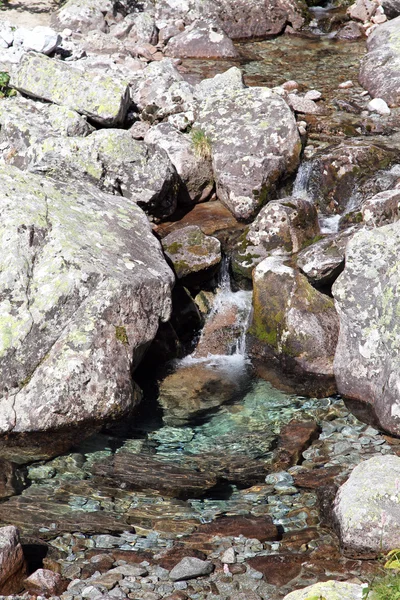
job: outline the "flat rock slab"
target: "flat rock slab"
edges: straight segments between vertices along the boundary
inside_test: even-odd
[[[130,103],[128,85],[117,78],[89,72],[84,73],[59,60],[51,59],[41,54],[33,53],[28,53],[23,58],[11,78],[10,85],[22,93],[26,95],[67,107],[85,115],[102,126],[111,126],[123,123]]]
[[[112,457],[106,459],[93,465],[93,474],[100,476],[106,480],[124,484],[127,489],[136,490],[155,490],[165,495],[180,498],[198,497],[217,484],[217,478],[211,473],[203,473],[190,469],[183,468],[170,463],[163,462],[147,456],[121,452]]]

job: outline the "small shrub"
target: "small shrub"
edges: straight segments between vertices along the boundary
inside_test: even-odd
[[[211,141],[209,137],[205,133],[203,130],[196,128],[191,130],[191,136],[192,142],[195,154],[200,158],[207,159],[211,157]]]
[[[9,86],[10,76],[7,72],[1,71],[0,72],[0,98],[8,97],[16,95],[16,91],[10,87]]]

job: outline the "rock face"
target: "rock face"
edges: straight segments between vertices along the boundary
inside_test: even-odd
[[[363,553],[374,553],[378,554],[397,548],[400,531],[399,525],[400,521],[399,487],[400,475],[400,457],[391,455],[377,456],[363,462],[352,471],[349,478],[339,489],[334,502],[334,514],[338,524],[341,541],[347,552],[359,555]]]
[[[130,103],[128,88],[127,84],[109,76],[89,72],[83,73],[67,63],[50,59],[44,55],[35,53],[25,54],[14,72],[10,83],[15,89],[29,96],[64,106],[88,117],[103,126],[111,126],[123,123]]]
[[[170,290],[174,278],[163,259],[157,240],[152,236],[146,216],[133,202],[103,193],[87,184],[83,187],[75,182],[71,186],[56,184],[31,174],[27,175],[14,168],[3,166],[0,171],[2,216],[1,256],[0,351],[1,392],[0,407],[0,455],[19,462],[38,457],[54,456],[99,427],[105,421],[115,419],[130,411],[137,397],[131,381],[131,369],[135,368],[147,345],[155,336],[160,318],[166,321],[170,312]]]
[[[398,17],[381,25],[370,35],[367,41],[367,47],[368,51],[361,63],[359,78],[361,85],[374,97],[381,98],[387,102],[389,106],[398,106],[400,103],[400,76],[399,72],[400,62],[400,34],[399,29],[400,21],[400,17]]]
[[[310,202],[301,198],[289,197],[282,200],[271,201],[263,208],[249,228],[233,258],[233,270],[241,275],[251,278],[253,269],[258,264],[265,258],[272,254],[289,254],[299,252],[307,242],[312,241],[320,232],[317,211],[314,205]]]
[[[333,359],[337,341],[339,324],[332,299],[320,293],[312,287],[304,276],[285,264],[282,258],[270,257],[261,262],[253,272],[253,316],[249,331],[248,342],[249,354],[259,362],[278,366],[286,373],[294,375],[299,381],[299,386],[304,386],[303,392],[312,395],[326,395],[335,390],[333,371]]]
[[[219,26],[216,22],[208,21],[194,21],[185,31],[170,39],[166,48],[166,55],[169,56],[183,58],[203,58],[214,59],[218,58],[223,59],[234,58],[238,58],[239,54],[231,40]]]
[[[186,278],[191,275],[209,277],[221,261],[221,245],[218,239],[213,237],[204,235],[199,226],[192,225],[178,230],[167,235],[162,241],[163,248],[166,254],[173,264],[178,279]]]
[[[312,598],[326,598],[330,600],[362,600],[363,596],[363,587],[359,584],[336,581],[330,580],[331,581],[321,582],[299,590],[294,591],[286,595],[283,600],[308,600]]]
[[[346,253],[346,268],[334,285],[333,292],[340,321],[340,332],[334,367],[338,390],[347,400],[348,406],[360,419],[378,426],[396,435],[400,435],[400,404],[398,392],[399,378],[399,359],[400,337],[398,328],[400,263],[398,253],[398,246],[400,242],[400,223],[396,223],[371,230],[363,230],[357,233],[348,245]]]
[[[20,545],[18,530],[12,526],[0,528],[0,593],[5,595],[14,593],[22,588],[22,580],[26,575],[26,566],[21,543]]]
[[[145,212],[156,220],[163,219],[173,214],[176,208],[179,185],[177,174],[164,150],[152,147],[141,141],[134,140],[128,131],[117,129],[101,129],[84,138],[71,137],[67,138],[54,137],[46,139],[33,145],[26,154],[25,161],[29,170],[50,175],[65,180],[77,179],[81,181],[85,179],[97,185],[105,191],[120,194],[135,201]]]
[[[266,201],[276,182],[285,174],[293,172],[298,164],[301,144],[294,117],[285,101],[267,88],[254,87],[249,89],[227,90],[222,89],[209,97],[201,104],[195,126],[202,131],[210,140],[213,167],[218,197],[231,211],[237,219],[247,220],[255,216]]]

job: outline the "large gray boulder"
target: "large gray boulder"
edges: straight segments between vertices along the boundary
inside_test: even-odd
[[[281,200],[272,201],[262,208],[241,241],[237,250],[234,254],[232,264],[234,272],[251,279],[253,268],[269,255],[276,254],[287,255],[298,252],[308,243],[312,242],[320,232],[316,207],[310,202],[304,199],[293,197],[288,197]]]
[[[34,53],[24,55],[18,66],[13,72],[10,83],[11,86],[26,95],[66,107],[86,116],[102,126],[111,126],[123,123],[130,103],[128,84],[115,77],[105,76],[95,72],[82,72],[66,63],[58,60],[54,60],[42,54]]]
[[[160,148],[165,151],[175,168],[181,180],[182,184],[180,191],[179,200],[181,204],[191,204],[206,200],[210,195],[214,186],[211,158],[207,156],[203,156],[197,151],[191,134],[184,134],[168,123],[160,123],[149,130],[145,136],[145,142]]]
[[[173,214],[176,208],[179,185],[178,177],[175,169],[164,150],[150,146],[141,141],[134,140],[128,131],[120,129],[101,129],[84,138],[48,138],[31,146],[26,155],[27,168],[31,171],[42,173],[65,180],[76,178],[80,180],[85,179],[97,185],[103,190],[122,195],[133,200],[154,219],[163,219]]]
[[[400,457],[391,455],[379,455],[368,460],[355,467],[347,481],[340,487],[335,499],[333,510],[339,529],[339,535],[347,553],[353,553],[357,555],[372,552],[378,554],[397,548],[400,532],[400,506],[399,501]]]
[[[279,370],[297,381],[298,388],[305,394],[327,396],[335,390],[333,370],[333,359],[338,335],[339,323],[332,299],[313,288],[306,277],[284,263],[284,257],[270,257],[263,260],[253,271],[253,312],[247,339],[248,352],[258,364]]]
[[[294,171],[298,165],[301,145],[295,119],[290,109],[283,99],[267,88],[230,89],[226,90],[222,87],[203,101],[200,106],[195,126],[199,130],[204,133],[205,140],[209,143],[218,197],[231,211],[237,219],[248,220],[254,217],[267,200],[269,195],[280,178]]]
[[[0,244],[0,362],[1,384],[0,407],[0,455],[18,462],[53,456],[101,427],[106,422],[120,418],[131,411],[138,399],[131,377],[147,346],[156,335],[160,319],[168,320],[170,312],[170,292],[173,276],[162,255],[160,245],[151,232],[147,217],[135,203],[125,198],[107,195],[86,183],[61,184],[3,165],[0,169],[2,214]]]
[[[400,435],[400,399],[398,391],[400,387],[400,333],[398,316],[400,312],[399,290],[400,282],[400,263],[398,250],[400,242],[400,222],[370,230],[360,230],[347,245],[345,269],[334,285],[333,292],[340,321],[340,332],[334,367],[338,390],[344,396],[349,407],[361,420],[375,425],[396,435]]]
[[[366,55],[362,60],[359,75],[359,80],[362,86],[369,92],[372,97],[377,97],[381,98],[387,102],[389,106],[399,106],[400,102],[400,16],[394,19],[385,23],[374,30],[367,40],[367,47],[368,51]]]

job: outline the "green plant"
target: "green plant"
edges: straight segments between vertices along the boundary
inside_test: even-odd
[[[3,71],[0,71],[0,98],[8,97],[16,95],[16,91],[10,87],[9,86],[10,76],[7,72]]]
[[[211,141],[209,137],[205,133],[202,129],[194,128],[191,132],[191,136],[192,142],[194,149],[195,154],[203,159],[207,159],[211,157]]]
[[[391,573],[384,576],[376,578],[368,587],[364,588],[363,596],[363,600],[369,599],[370,600],[400,600],[400,574]]]

